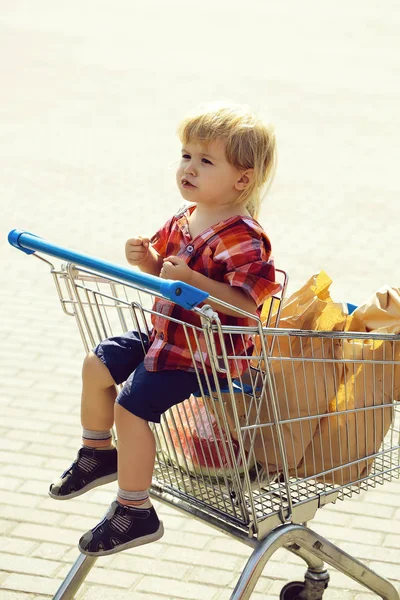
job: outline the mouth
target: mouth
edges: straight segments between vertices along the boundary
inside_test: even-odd
[[[185,178],[184,178],[182,179],[181,180],[181,185],[182,187],[187,189],[191,188],[195,188],[196,186],[193,185],[190,181]]]

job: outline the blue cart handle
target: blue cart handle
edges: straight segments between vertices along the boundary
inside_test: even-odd
[[[84,254],[53,244],[31,233],[15,229],[8,234],[8,240],[11,245],[28,254],[32,254],[36,251],[94,270],[98,272],[142,287],[174,302],[187,309],[193,308],[208,298],[209,294],[183,282],[163,279],[159,277],[135,271],[132,269],[121,266]]]

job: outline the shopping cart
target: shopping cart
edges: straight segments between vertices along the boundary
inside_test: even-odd
[[[394,600],[400,598],[392,584],[309,528],[307,524],[322,506],[399,477],[400,451],[399,439],[400,357],[400,336],[354,333],[287,330],[277,328],[282,294],[271,299],[266,325],[253,316],[254,325],[247,327],[222,326],[215,308],[219,301],[183,283],[150,276],[54,245],[30,233],[15,230],[9,233],[9,243],[28,254],[33,254],[49,265],[64,313],[75,318],[86,352],[104,338],[132,329],[150,335],[154,296],[163,297],[190,310],[196,318],[178,324],[183,329],[198,377],[199,389],[194,396],[166,413],[160,425],[153,425],[157,446],[157,457],[151,492],[153,497],[193,516],[247,544],[253,551],[234,589],[231,600],[248,599],[269,558],[282,547],[302,558],[308,566],[303,582],[289,582],[280,593],[284,600],[321,598],[329,580],[325,562],[386,599]],[[80,555],[54,597],[58,600],[72,598],[97,559]],[[68,262],[56,267],[36,251]],[[246,364],[245,374],[238,367],[244,360]],[[283,290],[286,284],[286,277],[281,271]],[[252,354],[248,350],[250,337],[253,344]]]

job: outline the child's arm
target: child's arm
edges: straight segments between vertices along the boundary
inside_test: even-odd
[[[195,287],[207,292],[212,296],[222,301],[237,307],[251,314],[256,314],[256,305],[253,299],[244,291],[238,287],[234,287],[227,283],[220,282],[213,280],[206,276],[192,270],[192,276],[189,283]],[[238,313],[222,306],[206,301],[208,303],[216,310],[225,314],[238,317]]]
[[[152,275],[159,276],[162,266],[163,260],[156,250],[151,246],[149,238],[138,237],[129,239],[126,243],[125,251],[128,262],[133,266],[138,266],[140,270]]]
[[[253,299],[245,292],[238,287],[232,286],[228,283],[219,282],[212,279],[191,269],[181,258],[175,256],[171,256],[163,260],[164,262],[160,274],[161,278],[183,281],[208,293],[212,296],[252,314],[256,314],[256,305]],[[225,314],[238,317],[238,313],[232,310],[216,304],[207,301],[214,309]]]

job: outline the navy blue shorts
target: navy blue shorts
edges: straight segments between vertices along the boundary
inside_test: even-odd
[[[139,337],[138,332],[132,331],[119,336],[103,340],[93,351],[106,366],[115,382],[119,384],[125,383],[116,401],[128,411],[144,420],[159,423],[162,414],[172,406],[181,402],[188,398],[191,393],[198,392],[199,387],[196,373],[180,370],[166,370],[154,372],[147,371],[144,366],[143,361],[149,345],[147,336],[143,334]]]

